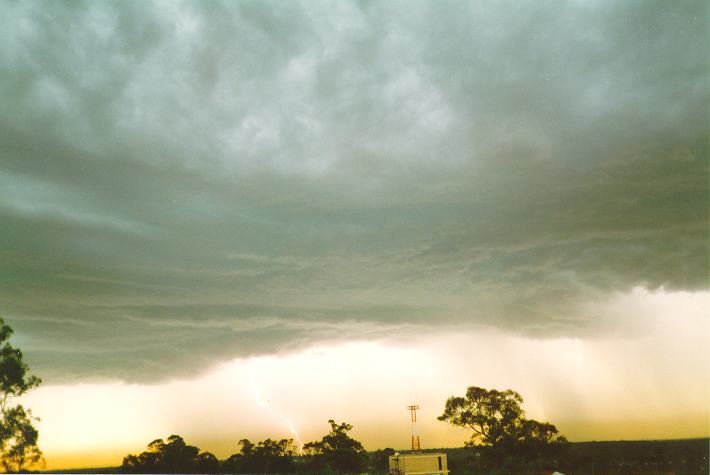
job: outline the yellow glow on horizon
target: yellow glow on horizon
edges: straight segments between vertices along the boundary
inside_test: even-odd
[[[409,421],[404,406],[415,401],[421,405],[420,432],[424,447],[461,446],[467,433],[436,420],[448,395],[462,395],[468,385],[514,389],[522,394],[529,417],[551,421],[572,440],[661,438],[708,436],[708,389],[707,336],[710,329],[706,315],[710,293],[672,293],[635,290],[597,308],[601,315],[627,314],[631,330],[626,333],[603,335],[595,339],[531,339],[493,331],[468,331],[460,333],[429,333],[396,341],[356,342],[316,347],[297,353],[236,360],[219,365],[200,377],[151,385],[130,385],[121,383],[81,384],[60,386],[44,385],[23,400],[40,418],[40,446],[45,453],[48,469],[119,465],[124,454],[141,452],[150,441],[179,433],[186,441],[223,458],[235,452],[238,439],[292,438],[286,419],[293,423],[304,441],[316,440],[327,432],[327,418],[353,423],[353,434],[370,450],[387,446],[404,449],[409,441]],[[253,384],[258,384],[260,396],[256,397]]]

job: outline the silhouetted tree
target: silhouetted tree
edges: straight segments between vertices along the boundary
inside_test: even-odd
[[[360,473],[366,468],[367,462],[366,454],[362,445],[360,442],[352,438],[346,433],[353,429],[350,424],[344,423],[337,424],[334,420],[328,420],[332,430],[319,441],[308,443],[304,445],[304,451],[314,457],[314,465],[322,470],[333,472],[337,474],[354,473]]]
[[[514,470],[523,466],[531,467],[537,465],[538,471],[544,459],[547,465],[560,455],[561,451],[568,444],[565,437],[558,435],[558,430],[554,425],[525,418],[525,413],[521,406],[523,399],[517,392],[511,390],[499,391],[472,386],[467,389],[465,397],[450,397],[446,402],[444,413],[438,419],[473,431],[470,440],[466,441],[467,446],[475,448],[482,461],[483,468],[489,470],[495,467],[504,467],[508,470]]]
[[[195,459],[195,473],[217,473],[220,467],[220,463],[216,456],[209,452],[201,452]]]
[[[42,453],[37,445],[39,433],[33,425],[38,418],[33,417],[31,411],[21,405],[11,406],[12,400],[41,384],[40,378],[28,374],[29,368],[23,360],[22,352],[7,342],[14,331],[0,317],[0,459],[6,471],[22,471],[42,461]]]
[[[20,405],[7,409],[3,413],[3,421],[0,427],[0,440],[3,440],[3,447],[2,466],[8,472],[20,472],[36,464],[42,460],[42,453],[37,446],[38,432],[33,423],[35,419],[31,416],[31,412]]]
[[[267,439],[256,444],[247,439],[241,439],[238,444],[240,451],[227,459],[222,465],[222,471],[228,472],[269,474],[270,473],[294,473],[294,468],[293,456],[295,452],[293,441],[292,439],[287,439],[275,440]]]
[[[260,473],[286,473],[290,471],[292,466],[292,457],[294,452],[293,439],[282,439],[278,441],[269,439],[257,443],[252,449],[252,459],[256,464],[255,469]]]
[[[389,473],[389,456],[394,455],[395,450],[391,448],[387,448],[383,449],[380,449],[370,453],[369,456],[369,473],[374,474],[385,474]]]
[[[148,444],[147,450],[138,455],[128,455],[124,457],[121,469],[123,473],[192,473],[205,471],[206,467],[210,467],[216,472],[219,466],[218,462],[215,456],[207,452],[200,453],[198,448],[187,444],[179,435],[171,435],[167,440],[157,439]]]

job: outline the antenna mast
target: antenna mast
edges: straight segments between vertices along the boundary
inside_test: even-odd
[[[409,405],[407,407],[411,414],[411,422],[412,426],[411,435],[411,448],[412,452],[417,452],[421,450],[419,437],[416,426],[417,418],[416,412],[420,407],[417,405]]]

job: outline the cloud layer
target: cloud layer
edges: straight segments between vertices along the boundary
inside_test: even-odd
[[[6,26],[0,34],[0,128],[0,310],[13,325],[33,364],[50,380],[100,377],[150,381],[201,369],[230,357],[283,350],[323,339],[365,338],[419,326],[454,328],[487,326],[538,337],[565,335],[587,337],[615,329],[619,322],[596,314],[589,305],[638,286],[694,291],[708,288],[708,42],[706,2],[509,3],[220,2],[89,3],[5,2]]]

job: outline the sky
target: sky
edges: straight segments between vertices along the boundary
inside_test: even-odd
[[[710,377],[710,285],[708,281],[709,15],[705,1],[439,2],[111,1],[65,2],[0,0],[4,18],[0,47],[0,314],[15,330],[13,341],[44,384],[22,400],[39,416],[40,442],[49,468],[113,465],[154,439],[175,433],[221,457],[236,452],[236,440],[293,437],[316,441],[327,431],[329,418],[354,424],[353,434],[369,449],[408,446],[410,431],[406,404],[419,403],[422,446],[461,446],[468,434],[436,420],[448,395],[462,395],[470,385],[519,391],[529,416],[552,422],[573,441],[708,436]]]

